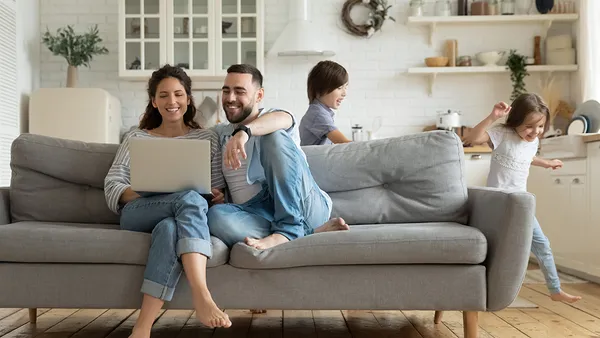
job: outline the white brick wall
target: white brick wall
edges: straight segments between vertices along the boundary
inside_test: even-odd
[[[337,53],[332,59],[344,65],[350,73],[350,83],[348,96],[337,115],[337,122],[343,132],[349,135],[352,122],[370,126],[373,116],[383,116],[383,126],[379,135],[392,136],[420,131],[423,126],[435,123],[436,111],[451,108],[463,111],[463,124],[474,125],[483,117],[497,100],[509,100],[511,89],[509,74],[450,75],[438,76],[432,98],[427,95],[428,77],[404,74],[407,68],[420,65],[425,57],[442,54],[444,39],[458,39],[459,55],[473,55],[479,51],[517,49],[522,53],[533,55],[533,36],[541,33],[541,24],[505,25],[443,26],[438,28],[433,48],[428,46],[428,31],[424,28],[410,28],[405,25],[409,0],[390,0],[391,14],[398,21],[385,23],[383,30],[370,39],[357,38],[345,33],[338,17],[344,0],[312,0],[312,19],[321,25],[324,33],[333,40],[333,47]],[[97,57],[91,65],[92,69],[80,68],[79,86],[103,87],[122,100],[124,125],[129,126],[136,124],[146,104],[145,83],[124,81],[117,77],[118,54],[117,35],[118,0],[42,0],[41,5],[41,26],[42,34],[48,28],[53,31],[70,23],[80,30],[86,30],[90,25],[97,24],[110,54]],[[266,98],[264,105],[291,109],[300,119],[306,109],[306,77],[310,69],[319,59],[299,58],[266,60],[265,75]],[[41,87],[65,86],[67,65],[64,60],[54,56],[42,45],[41,62]],[[288,2],[284,0],[266,0],[266,50],[270,47],[286,24],[288,17]],[[563,95],[567,100],[571,95],[569,75],[557,74],[564,84]],[[537,91],[540,74],[532,74],[527,80],[528,90]],[[571,30],[571,24],[555,24],[550,32]],[[200,102],[203,95],[215,95],[211,93],[196,92],[196,102]],[[427,2],[429,9],[433,8],[433,0]]]

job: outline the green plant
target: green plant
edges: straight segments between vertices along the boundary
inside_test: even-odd
[[[97,25],[90,28],[89,32],[82,34],[76,34],[72,26],[69,25],[65,28],[58,28],[56,35],[52,35],[48,30],[42,37],[42,41],[54,55],[61,56],[65,58],[70,66],[78,67],[83,65],[89,67],[94,55],[108,54],[108,50],[99,44],[103,41],[99,36]]]
[[[526,61],[527,57],[519,54],[515,50],[511,50],[506,64],[507,68],[511,71],[511,78],[513,89],[511,96],[511,100],[515,100],[519,95],[526,92],[526,89],[524,81],[525,77],[531,75],[527,72]]]

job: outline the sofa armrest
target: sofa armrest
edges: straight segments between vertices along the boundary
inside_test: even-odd
[[[533,218],[535,214],[535,199],[533,195],[527,192],[512,192],[491,188],[470,188],[468,189],[469,225],[479,229],[487,239],[488,245],[488,250],[485,263],[487,276],[487,305],[488,311],[497,311],[508,307],[517,296],[525,276],[531,248],[533,229]]]
[[[9,193],[10,191],[8,187],[0,187],[0,225],[8,224],[11,222],[10,211]]]

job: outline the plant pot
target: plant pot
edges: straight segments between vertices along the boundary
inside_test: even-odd
[[[71,88],[76,86],[76,84],[78,76],[78,71],[77,67],[69,65],[67,71],[67,78],[66,87]]]

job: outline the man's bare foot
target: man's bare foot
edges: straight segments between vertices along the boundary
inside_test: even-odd
[[[574,303],[583,298],[579,296],[574,296],[567,293],[561,290],[559,293],[555,293],[551,294],[550,298],[554,301],[563,301],[569,303]]]
[[[314,233],[317,233],[333,231],[338,231],[349,230],[349,226],[346,223],[343,218],[339,217],[335,218],[333,218],[328,221],[314,230]]]
[[[263,314],[267,312],[267,310],[265,309],[250,309],[250,312],[253,314]]]
[[[245,243],[248,245],[260,250],[265,250],[270,248],[284,243],[289,241],[289,239],[282,235],[277,233],[275,233],[261,239],[255,239],[247,237],[245,239]]]
[[[229,328],[232,324],[228,315],[221,311],[214,302],[209,292],[198,299],[195,299],[194,303],[196,311],[196,317],[200,322],[206,326],[211,328],[220,327]]]

